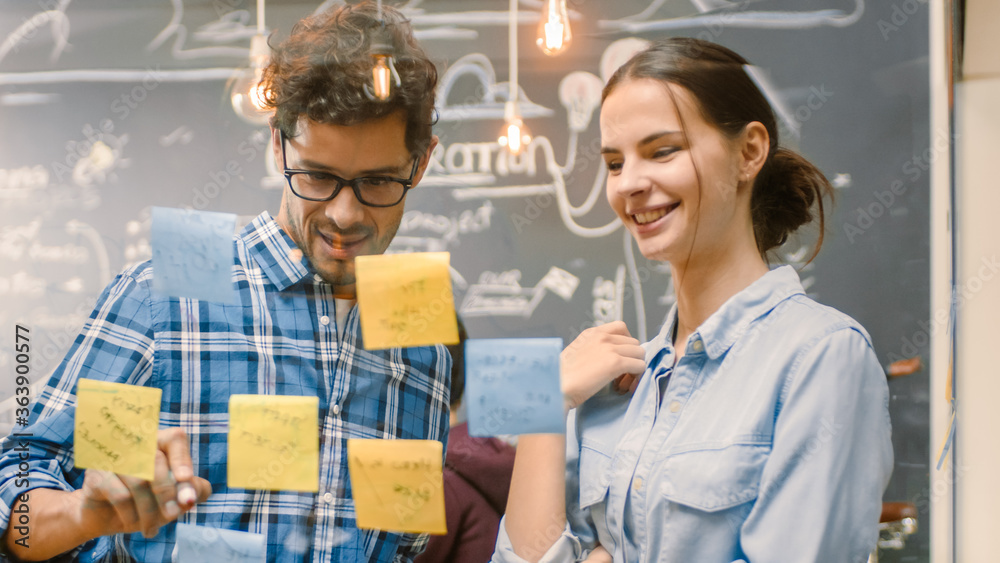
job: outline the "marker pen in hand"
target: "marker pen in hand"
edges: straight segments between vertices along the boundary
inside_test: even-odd
[[[187,481],[177,482],[172,472],[169,473],[171,479],[177,484],[177,500],[178,504],[185,508],[190,508],[197,500],[197,493],[193,485]]]
[[[177,500],[180,505],[187,508],[193,505],[197,499],[197,494],[193,485],[186,481],[178,483],[177,488]]]

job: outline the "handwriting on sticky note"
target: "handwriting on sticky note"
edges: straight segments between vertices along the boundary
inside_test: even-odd
[[[176,554],[175,561],[207,561],[218,562],[263,563],[266,559],[265,535],[261,534],[180,523],[176,527]]]
[[[465,345],[466,383],[465,397],[469,419],[469,431],[471,436],[492,436],[504,434],[564,433],[563,400],[560,384],[559,360],[563,341],[558,338],[515,338],[511,339],[469,339]]]
[[[437,344],[455,344],[459,340],[449,270],[449,254],[445,252],[429,253],[397,254],[373,256],[360,256],[355,259],[358,298],[364,347],[369,350]]]
[[[257,395],[231,395],[229,406],[229,420],[227,477],[228,487],[264,490],[288,490],[310,492],[318,492],[319,468],[318,397]]]
[[[77,386],[77,404],[74,423],[74,465],[79,468],[99,469],[149,480],[153,480],[161,397],[161,389],[86,379],[80,379]]]
[[[348,462],[358,528],[414,533],[447,534],[444,506],[442,464],[443,446],[441,442],[429,440],[402,440],[348,439]]]
[[[232,214],[154,207],[152,211],[152,257],[154,281],[154,289],[166,295],[227,303],[235,303],[236,295],[232,282],[233,248],[232,236],[235,229],[236,216]]]

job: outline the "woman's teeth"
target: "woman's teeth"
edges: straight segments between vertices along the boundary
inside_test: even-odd
[[[667,208],[661,208],[646,212],[634,214],[633,216],[636,223],[641,225],[653,222],[666,215],[669,211],[673,209],[673,205]]]

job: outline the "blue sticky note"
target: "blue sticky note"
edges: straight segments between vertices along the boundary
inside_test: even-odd
[[[152,211],[152,259],[155,290],[169,296],[191,298],[224,303],[235,303],[237,298],[232,279],[233,255],[233,236],[236,218],[234,214],[154,207]]]
[[[468,413],[469,433],[473,436],[491,436],[507,434],[563,433],[565,429],[563,398],[560,383],[560,356],[563,346],[561,338],[514,338],[510,339],[470,339],[465,342],[466,383],[465,398]]]
[[[265,536],[262,534],[192,525],[179,523],[176,527],[176,544],[173,560],[179,562],[199,561],[226,562],[254,562],[264,563],[266,559]]]

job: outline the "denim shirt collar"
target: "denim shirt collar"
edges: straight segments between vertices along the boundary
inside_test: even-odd
[[[700,339],[708,356],[714,360],[725,353],[744,334],[755,320],[766,314],[783,301],[794,295],[805,293],[797,273],[793,267],[785,265],[772,270],[729,299],[716,311],[690,336],[688,341],[692,343]],[[661,350],[673,348],[672,340],[673,328],[676,322],[677,308],[676,303],[671,309],[660,332],[649,342],[646,355],[647,363]]]

